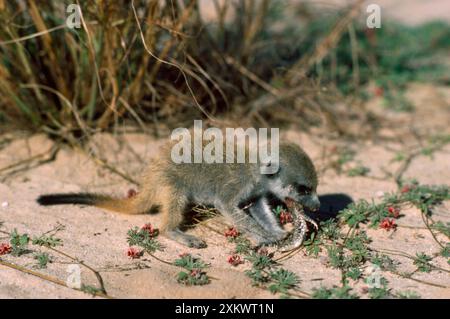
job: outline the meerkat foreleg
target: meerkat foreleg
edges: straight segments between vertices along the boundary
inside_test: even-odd
[[[237,207],[233,209],[230,215],[231,219],[238,229],[252,237],[256,241],[257,245],[260,245],[269,242],[273,242],[279,240],[274,233],[268,231],[262,227],[260,225],[252,216],[248,214],[243,210]]]
[[[277,240],[283,239],[287,234],[287,233],[279,224],[273,212],[272,211],[270,206],[266,197],[262,196],[254,203],[249,208],[250,215],[268,232]]]

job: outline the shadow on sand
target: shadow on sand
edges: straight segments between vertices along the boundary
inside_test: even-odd
[[[324,221],[330,219],[335,219],[339,211],[340,211],[348,207],[353,201],[351,197],[345,194],[341,193],[336,193],[334,194],[328,194],[319,196],[319,198],[321,205],[319,212],[315,213],[312,217],[317,220]]]

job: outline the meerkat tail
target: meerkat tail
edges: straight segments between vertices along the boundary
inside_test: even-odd
[[[94,206],[116,212],[127,214],[138,214],[143,212],[137,210],[135,203],[135,197],[120,199],[106,195],[90,193],[66,193],[64,194],[54,194],[42,195],[37,198],[37,202],[41,205],[46,206],[54,205],[77,204]]]

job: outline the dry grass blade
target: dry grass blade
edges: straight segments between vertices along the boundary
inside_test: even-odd
[[[24,273],[32,275],[39,278],[67,288],[74,289],[79,291],[83,291],[80,289],[68,287],[66,283],[63,281],[57,278],[26,268],[0,259],[0,265],[17,270]],[[95,296],[111,299],[114,298],[102,292],[95,292]]]

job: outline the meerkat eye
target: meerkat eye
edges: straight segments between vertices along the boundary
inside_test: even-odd
[[[312,190],[311,188],[304,185],[298,184],[296,184],[295,187],[296,191],[301,195],[307,195],[311,194]]]

